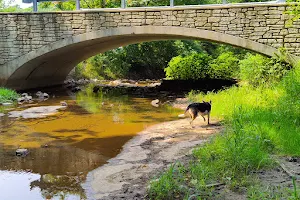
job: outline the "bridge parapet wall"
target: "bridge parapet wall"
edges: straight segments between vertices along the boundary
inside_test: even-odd
[[[247,39],[278,48],[285,47],[291,53],[298,56],[300,55],[300,24],[297,20],[292,26],[287,26],[289,17],[283,12],[288,8],[286,4],[272,4],[246,4],[218,6],[197,6],[166,8],[159,7],[155,8],[115,9],[108,9],[67,12],[43,13],[0,13],[0,65],[4,65],[5,63],[39,48],[45,45],[73,36],[94,31],[116,27],[133,26],[168,26],[194,28],[214,31]]]

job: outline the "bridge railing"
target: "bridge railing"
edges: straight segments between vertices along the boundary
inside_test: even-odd
[[[23,3],[33,3],[33,11],[36,12],[37,12],[37,3],[39,2],[48,1],[59,1],[57,0],[22,0]],[[273,3],[284,3],[287,1],[285,0],[275,0],[277,1],[273,1],[257,2],[253,2],[241,3],[244,4],[249,4],[247,3],[256,4]],[[121,0],[121,5],[119,6],[123,9],[130,8],[128,7],[127,6],[127,0]],[[75,0],[76,2],[76,10],[81,10],[80,1],[81,0]],[[170,0],[169,7],[173,7],[176,6],[174,2],[174,0]],[[222,4],[212,4],[215,5],[223,5],[228,3],[227,0],[222,0]],[[68,1],[66,0],[58,0],[61,1]],[[187,5],[182,5],[185,6],[189,6]],[[88,10],[87,9],[84,9],[84,10]],[[92,9],[88,9],[89,10],[91,10]],[[160,6],[155,6],[158,7]],[[132,8],[134,7],[129,7]],[[210,5],[212,5],[211,3]],[[180,6],[182,6],[181,4]],[[165,5],[164,7],[166,7]]]

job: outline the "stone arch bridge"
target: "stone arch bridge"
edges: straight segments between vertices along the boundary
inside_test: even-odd
[[[289,53],[296,56],[300,55],[300,42],[299,21],[295,21],[291,26],[288,22],[289,16],[283,13],[290,7],[284,3],[270,3],[250,4],[243,4],[211,5],[174,7],[138,8],[89,10],[83,11],[40,13],[0,13],[0,85],[20,90],[61,84],[67,75],[76,64],[89,57],[102,52],[125,45],[147,41],[174,39],[185,39],[206,40],[229,44],[251,50],[271,57],[281,47],[285,47]]]

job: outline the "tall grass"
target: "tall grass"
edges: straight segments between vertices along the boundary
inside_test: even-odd
[[[204,99],[211,99],[213,103],[212,116],[219,118],[225,119],[225,123],[232,125],[238,120],[242,126],[241,129],[245,132],[249,133],[250,132],[257,136],[270,139],[274,145],[278,153],[283,154],[296,155],[300,155],[299,143],[300,141],[300,117],[299,113],[300,103],[300,73],[299,66],[292,71],[278,84],[274,86],[266,88],[262,86],[255,88],[248,86],[235,87],[219,92],[220,93],[199,94],[194,97],[197,101]],[[235,126],[232,126],[233,130],[235,131]]]
[[[14,91],[6,88],[0,87],[0,103],[12,102],[16,100],[19,96],[17,93],[17,92]]]
[[[300,150],[299,146],[300,142],[300,66],[298,66],[287,74],[279,83],[267,87],[263,85],[256,87],[245,85],[238,87],[234,87],[217,93],[197,94],[194,92],[189,94],[189,98],[193,101],[212,100],[212,116],[221,119],[225,127],[225,131],[212,139],[202,147],[196,148],[193,152],[195,159],[194,164],[185,167],[187,168],[185,175],[187,180],[185,184],[192,188],[195,192],[196,196],[207,199],[214,199],[215,197],[208,198],[207,194],[203,194],[203,185],[215,182],[227,183],[231,189],[237,189],[243,186],[248,187],[248,199],[261,199],[266,199],[271,196],[275,197],[288,195],[291,198],[291,193],[282,193],[282,190],[275,191],[261,191],[257,188],[252,188],[250,176],[253,171],[269,167],[274,163],[270,155],[272,154],[291,155],[300,156]],[[195,183],[190,185],[189,181]],[[192,195],[189,192],[186,196]]]

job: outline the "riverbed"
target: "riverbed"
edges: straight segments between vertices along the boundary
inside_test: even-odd
[[[173,107],[168,102],[160,101],[158,108],[151,105],[152,98],[121,94],[113,90],[93,92],[89,89],[76,93],[71,93],[66,90],[52,89],[43,91],[49,93],[50,97],[47,101],[35,101],[30,104],[25,104],[1,108],[6,114],[0,118],[0,182],[1,191],[0,199],[10,200],[21,199],[88,199],[87,192],[92,188],[87,183],[87,175],[92,171],[108,163],[108,161],[117,156],[122,150],[124,145],[139,133],[155,124],[175,120],[182,111]],[[46,115],[40,118],[11,117],[10,111],[22,111],[26,109],[44,106],[59,106],[62,101],[66,103],[66,107],[50,115]],[[15,151],[21,148],[28,149],[29,155],[19,157],[15,155]],[[33,97],[36,91],[30,91]]]

